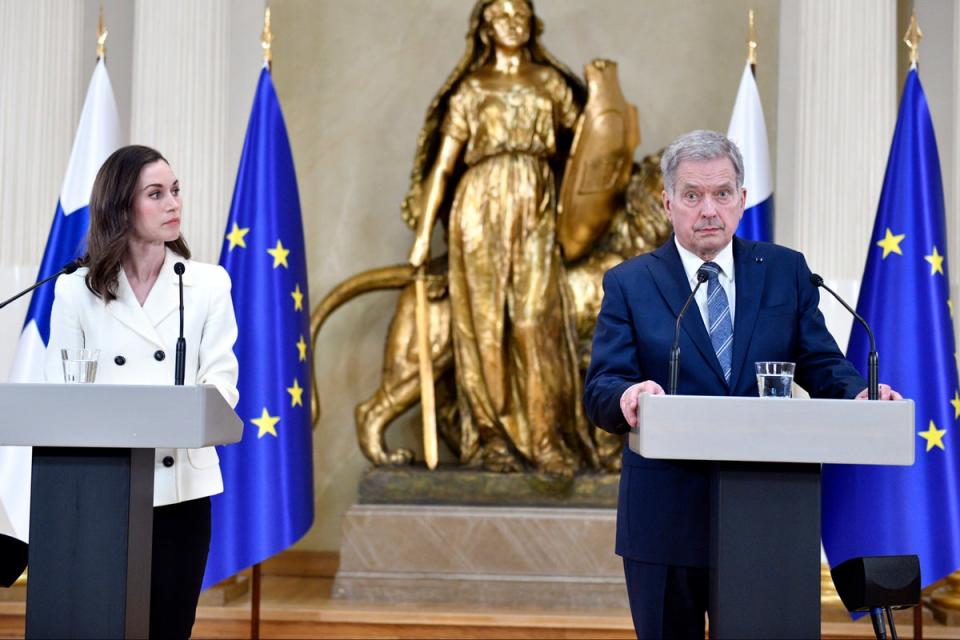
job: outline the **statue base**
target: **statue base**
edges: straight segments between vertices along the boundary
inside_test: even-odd
[[[534,474],[498,474],[458,469],[432,471],[408,469],[371,469],[361,482],[358,500],[344,516],[339,568],[333,587],[333,598],[378,602],[442,603],[545,608],[623,608],[628,606],[621,559],[614,554],[616,488],[618,479],[615,475],[587,474],[567,480]]]

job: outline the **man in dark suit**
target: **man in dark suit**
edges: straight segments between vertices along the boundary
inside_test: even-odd
[[[758,361],[795,361],[797,383],[815,397],[834,398],[866,397],[866,382],[841,353],[818,311],[819,295],[802,254],[780,246],[733,238],[746,200],[741,153],[724,135],[710,131],[694,131],[673,142],[663,154],[661,165],[664,182],[663,205],[675,235],[656,251],[627,261],[604,274],[604,297],[594,336],[591,365],[585,382],[584,405],[592,423],[612,433],[626,433],[635,423],[639,395],[665,393],[676,317],[697,281],[696,274],[701,267],[710,275],[683,319],[680,335],[681,361],[676,393],[684,395],[758,396],[754,365]],[[616,553],[622,556],[635,629],[639,638],[703,638],[708,596],[708,467],[705,463],[646,459],[624,447],[618,506]],[[882,399],[898,399],[900,394],[881,384]]]

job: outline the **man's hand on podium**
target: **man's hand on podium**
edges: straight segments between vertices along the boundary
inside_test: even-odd
[[[886,384],[878,384],[879,392],[879,400],[902,400],[903,398],[901,394]],[[863,400],[868,398],[869,389],[865,388],[854,398],[858,400]]]
[[[634,384],[625,390],[620,399],[620,407],[626,421],[631,428],[636,427],[638,422],[637,409],[639,396],[645,393],[653,395],[664,395],[666,391],[655,381],[647,380],[640,383]]]

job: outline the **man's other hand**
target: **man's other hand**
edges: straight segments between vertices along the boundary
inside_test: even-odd
[[[903,398],[901,394],[886,384],[879,384],[879,400],[902,400]],[[861,400],[868,399],[869,389],[867,388],[861,391],[854,399]],[[621,400],[621,407],[623,404],[623,400]]]
[[[625,419],[631,428],[635,428],[638,422],[637,409],[639,396],[645,393],[653,395],[664,395],[665,393],[662,387],[657,383],[651,380],[647,380],[640,383],[634,384],[625,390],[620,399],[620,406]]]

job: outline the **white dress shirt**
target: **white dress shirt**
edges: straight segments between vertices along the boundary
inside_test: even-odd
[[[734,323],[735,305],[735,278],[732,242],[729,242],[712,261],[719,266],[720,272],[718,279],[727,297],[730,310],[731,323]],[[695,254],[683,247],[674,235],[675,243],[692,291],[697,284],[696,273],[705,262]],[[707,298],[708,283],[704,283],[697,292],[695,299],[700,311],[705,327],[710,327],[708,315]]]

